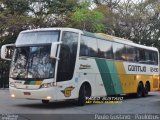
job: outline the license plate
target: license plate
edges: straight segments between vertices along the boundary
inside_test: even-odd
[[[31,95],[31,93],[29,92],[24,92],[24,95]]]

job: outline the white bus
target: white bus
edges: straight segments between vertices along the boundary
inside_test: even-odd
[[[77,100],[78,105],[85,105],[85,97],[96,96],[102,96],[122,94],[135,93],[138,97],[147,96],[149,91],[153,91],[158,89],[159,75],[159,54],[157,48],[140,45],[124,39],[108,35],[91,33],[71,28],[44,28],[42,29],[27,30],[21,32],[18,37],[15,44],[3,45],[1,49],[1,59],[11,60],[5,56],[7,56],[7,47],[15,46],[14,51],[11,61],[9,80],[9,88],[11,97],[18,98],[33,99],[42,100],[43,103],[47,103],[51,101],[59,101],[73,99]]]

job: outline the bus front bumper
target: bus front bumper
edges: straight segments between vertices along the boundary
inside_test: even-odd
[[[57,93],[53,91],[55,91],[55,88],[51,87],[53,88],[44,88],[33,90],[22,89],[18,89],[13,87],[11,87],[9,88],[11,97],[14,98],[30,99],[41,100],[47,100],[52,101],[56,100],[56,95],[54,93]]]

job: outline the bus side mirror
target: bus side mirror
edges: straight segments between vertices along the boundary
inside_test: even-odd
[[[50,57],[55,59],[58,60],[59,60],[59,57],[58,59],[56,55],[58,46],[62,44],[62,42],[52,42],[51,48]]]
[[[1,48],[1,59],[7,60],[11,61],[11,60],[15,46],[15,44],[5,44],[7,45],[3,45]]]

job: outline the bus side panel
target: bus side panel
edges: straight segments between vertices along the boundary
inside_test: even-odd
[[[159,83],[159,76],[158,75],[155,75],[151,76],[152,80],[150,82],[151,87],[150,88],[151,91],[155,91],[159,89],[159,85],[158,87]]]
[[[124,94],[129,93],[135,93],[137,91],[137,87],[135,77],[137,75],[130,75],[126,73],[123,62],[117,62],[119,61],[115,62],[116,67],[118,76],[119,76],[120,81],[122,86],[123,92]]]
[[[79,90],[82,84],[86,81],[88,81],[90,83],[92,91],[92,96],[102,96],[106,95],[106,93],[103,85],[101,84],[103,84],[100,74],[99,75],[99,70],[96,63],[95,58],[80,57],[79,60],[77,68],[78,77],[79,79],[77,83],[78,83],[77,86],[77,90],[79,93]]]
[[[136,78],[135,82],[136,80],[136,85],[135,86],[137,89],[139,82],[142,82],[145,88],[146,81],[147,82],[149,82],[150,86],[150,91],[154,91],[158,90],[158,84],[159,76],[157,75],[137,75]]]
[[[129,72],[128,74],[126,70],[125,71],[124,64],[126,63],[118,61],[116,62],[115,63],[116,67],[118,76],[119,76],[122,86],[123,91],[125,94],[128,93],[136,93],[137,91],[137,89],[139,82],[142,82],[144,86],[144,88],[147,81],[148,81],[150,85],[150,91],[154,91],[158,89],[158,82],[159,78],[158,75],[153,75],[156,73],[150,73],[138,74],[141,72],[138,72],[134,71],[134,72],[129,74]],[[150,67],[154,68],[154,66],[147,66],[148,70]],[[146,71],[149,72],[149,71],[150,70]]]
[[[115,65],[117,70],[117,74],[118,74],[122,86],[123,93],[127,93],[130,92],[129,89],[127,88],[127,85],[126,82],[128,78],[127,79],[126,73],[122,62],[115,62]],[[126,88],[127,88],[127,89]]]

